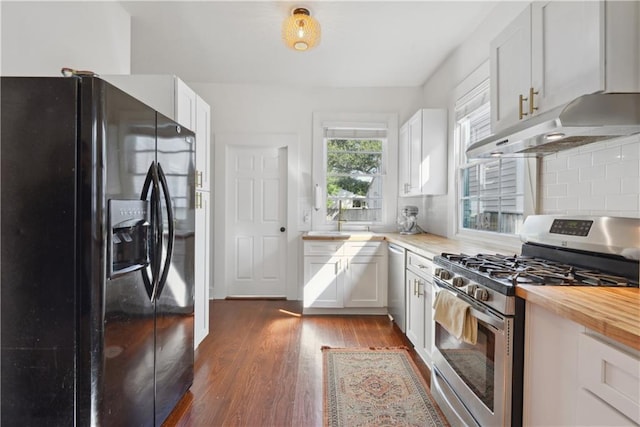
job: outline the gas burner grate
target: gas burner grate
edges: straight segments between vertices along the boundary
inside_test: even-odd
[[[529,256],[490,254],[478,254],[474,255],[443,253],[442,256],[452,262],[472,271],[475,271],[492,279],[514,286],[522,284],[565,286],[577,285],[582,286],[616,286],[621,287],[638,286],[638,284],[627,278],[593,270],[579,269],[574,266],[540,258]]]

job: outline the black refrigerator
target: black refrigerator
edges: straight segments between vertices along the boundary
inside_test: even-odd
[[[194,133],[97,77],[1,77],[1,111],[0,189],[1,197],[1,295],[0,423],[4,426],[149,426],[162,424],[193,382],[194,242]]]

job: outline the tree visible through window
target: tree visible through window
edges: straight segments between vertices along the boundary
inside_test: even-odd
[[[382,173],[384,140],[380,138],[375,139],[355,138],[348,139],[334,138],[325,138],[326,155],[327,163],[326,167],[327,221],[342,221],[372,223],[381,222],[382,200]]]

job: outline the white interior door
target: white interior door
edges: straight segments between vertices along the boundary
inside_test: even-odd
[[[287,241],[286,237],[287,177],[287,148],[228,146],[226,160],[226,232],[225,244],[227,264],[226,272],[227,296],[248,297],[252,296],[285,297],[287,293],[286,270]]]

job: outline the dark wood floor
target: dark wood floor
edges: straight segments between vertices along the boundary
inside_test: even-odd
[[[164,426],[322,426],[322,346],[341,347],[364,347],[411,346],[399,329],[390,322],[387,316],[301,316],[301,303],[293,301],[243,300],[213,300],[210,306],[210,335],[199,345],[195,355],[195,379],[190,391],[167,420]],[[429,369],[411,349],[413,358],[429,385]]]

